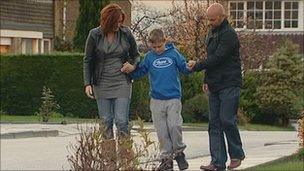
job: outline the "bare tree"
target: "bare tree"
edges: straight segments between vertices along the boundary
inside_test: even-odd
[[[209,3],[216,2],[220,2],[212,0],[205,1],[193,0],[191,1],[187,0],[179,1],[173,0],[172,3],[173,8],[171,9],[176,12],[170,17],[172,18],[167,25],[166,32],[170,37],[171,41],[175,42],[180,49],[186,56],[189,59],[200,59],[205,57],[205,37],[208,31],[208,25],[206,17],[206,13]]]
[[[170,18],[175,12],[175,10],[171,10],[168,12],[162,12],[156,9],[152,8],[148,8],[146,5],[139,1],[132,1],[132,7],[133,15],[135,16],[132,20],[131,27],[132,31],[135,35],[137,39],[143,47],[141,49],[145,50],[144,51],[148,49],[148,44],[147,40],[148,32],[150,28],[158,25],[162,25],[167,22]]]

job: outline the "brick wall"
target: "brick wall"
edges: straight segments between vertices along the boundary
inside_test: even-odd
[[[300,49],[299,48],[299,53],[304,54],[304,34],[302,33],[293,33],[289,34],[287,33],[283,33],[279,34],[273,33],[262,34],[256,33],[253,38],[248,37],[241,35],[240,34],[241,47],[241,51],[243,62],[245,68],[256,69],[260,67],[261,65],[264,66],[268,60],[277,50],[280,46],[283,41],[287,39],[288,40],[292,41],[294,44],[298,44]]]

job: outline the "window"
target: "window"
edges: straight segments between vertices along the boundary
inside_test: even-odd
[[[42,40],[40,38],[38,41],[38,53],[41,54],[42,52]]]
[[[245,22],[244,21],[244,2],[234,2],[236,3],[231,3],[230,6],[230,15],[232,18],[233,25],[238,28],[242,28],[243,27]]]
[[[263,27],[263,2],[261,1],[256,2],[254,1],[251,1],[247,2],[247,28],[250,29],[262,29]]]
[[[22,48],[21,46],[22,50],[22,54],[32,54],[32,45],[33,47],[32,39],[28,38],[22,38]]]
[[[298,2],[284,2],[284,8],[285,6],[284,15],[284,27],[287,28],[298,28],[298,18],[299,18],[298,14],[298,10],[299,6]]]
[[[299,17],[303,14],[299,14],[301,9],[301,1],[284,1],[274,0],[256,1],[250,0],[252,1],[229,1],[229,9],[230,17],[232,20],[233,25],[237,28],[242,28],[263,30],[267,30],[272,29],[276,30],[289,29],[300,29],[302,24],[299,21]]]
[[[49,53],[50,51],[50,40],[46,39],[45,38],[43,42],[44,46],[43,44],[44,48],[44,53]]]
[[[281,1],[266,1],[265,4],[265,29],[281,29]]]

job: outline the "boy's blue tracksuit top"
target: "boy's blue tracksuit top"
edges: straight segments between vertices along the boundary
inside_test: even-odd
[[[148,73],[150,84],[150,94],[152,98],[161,100],[176,99],[174,98],[181,99],[181,85],[179,76],[179,72],[186,74],[190,74],[191,72],[187,67],[186,62],[184,58],[178,51],[175,46],[171,43],[167,43],[164,52],[160,54],[158,54],[151,50],[146,54],[144,60],[140,62],[137,66],[135,71],[130,74],[133,79],[137,79],[144,75]]]

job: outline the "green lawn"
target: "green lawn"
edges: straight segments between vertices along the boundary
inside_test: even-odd
[[[1,122],[23,123],[42,123],[39,120],[38,116],[33,115],[25,116],[17,116],[13,115],[1,114],[0,117]],[[268,125],[252,124],[248,124],[245,126],[240,125],[239,128],[240,130],[257,131],[292,131],[295,129],[291,127],[284,128],[286,127],[280,127]],[[81,123],[94,122],[97,120],[95,119],[73,118],[74,117],[54,117],[49,120],[49,123],[63,123],[61,122],[70,123]],[[208,123],[185,123],[182,125],[194,128],[198,128],[201,130],[208,130]],[[151,123],[146,123],[149,124],[153,124]]]
[[[255,131],[292,131],[296,130],[292,127],[281,127],[269,125],[253,124],[247,124],[244,126],[245,125],[240,125],[238,126],[240,130]],[[208,123],[184,123],[183,125],[191,127],[201,127],[206,129],[207,131],[208,127]]]
[[[286,157],[281,158],[277,160],[273,161],[260,165],[250,168],[242,170],[245,171],[303,171],[304,169],[304,149],[301,150],[301,151],[296,154]]]
[[[5,115],[1,114],[0,117],[1,122],[5,122],[22,123],[41,123],[41,121],[39,121],[39,117],[34,115],[26,116],[19,116],[9,115]],[[63,123],[61,122],[70,123],[82,123],[93,122],[97,119],[85,119],[81,118],[65,117],[54,117],[49,120],[49,123]]]
[[[239,129],[243,130],[252,131],[292,131],[296,130],[294,128],[290,126],[291,127],[282,127],[269,125],[253,124],[249,124],[245,125],[241,125],[240,124]]]

